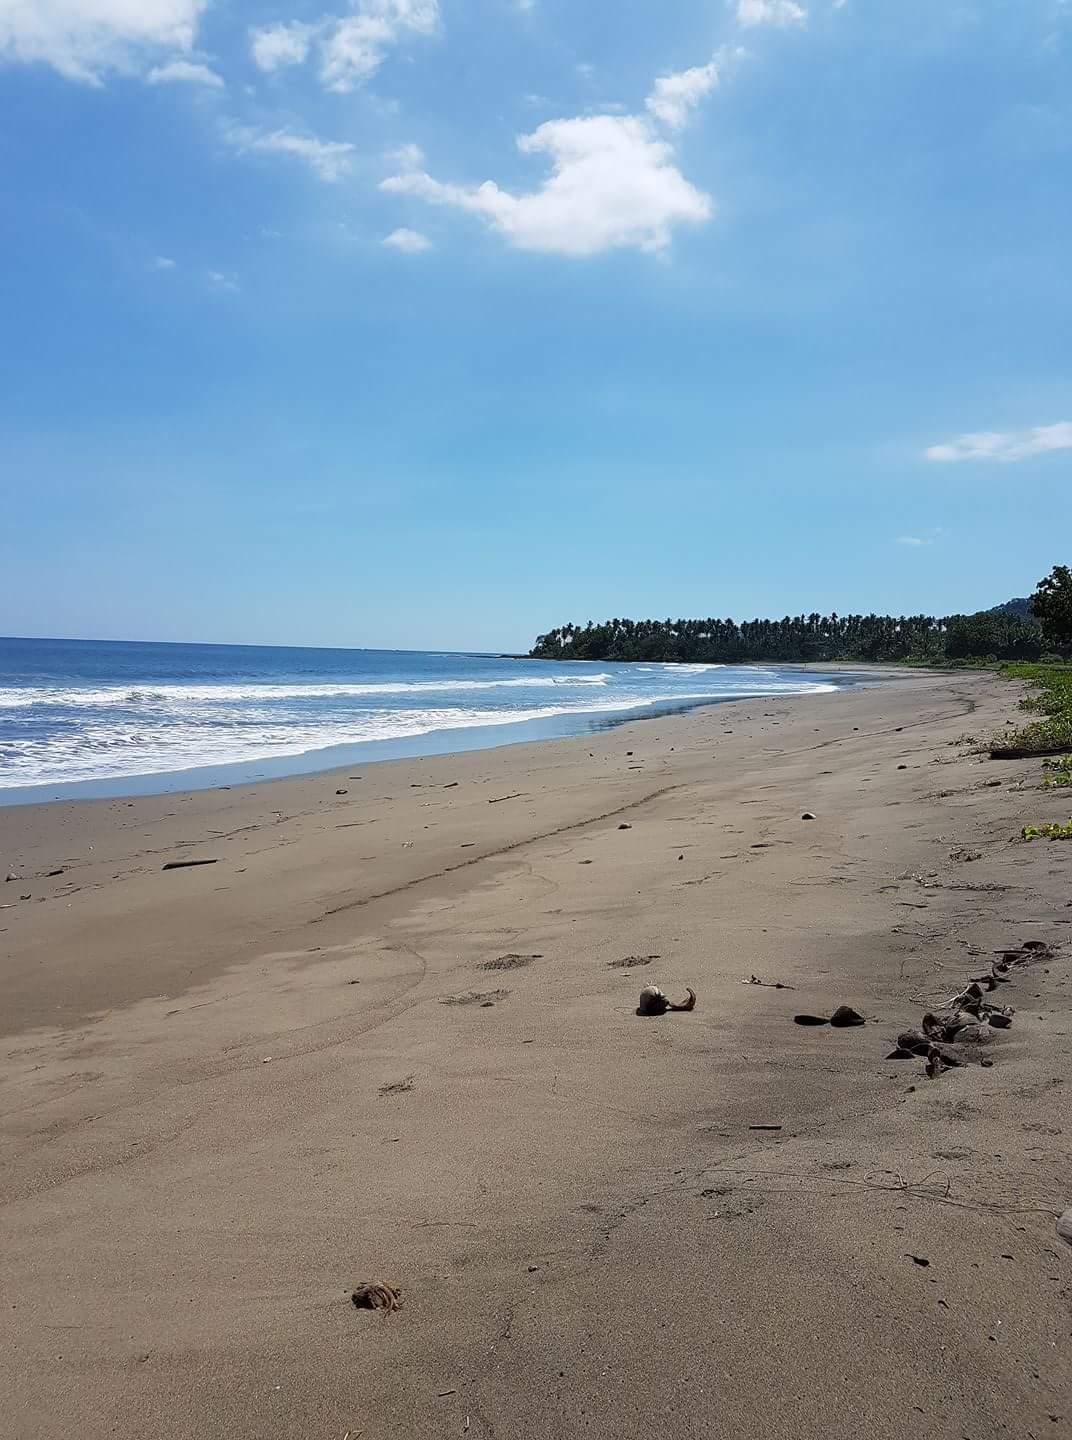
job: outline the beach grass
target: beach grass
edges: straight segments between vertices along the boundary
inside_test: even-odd
[[[1003,672],[1009,678],[1027,682],[1032,692],[1020,702],[1021,708],[1037,717],[1021,727],[994,739],[991,745],[991,755],[1000,758],[1011,754],[1048,756],[1072,754],[1072,663],[1024,663],[1005,666]]]

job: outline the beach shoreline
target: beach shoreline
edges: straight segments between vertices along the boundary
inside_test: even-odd
[[[348,768],[397,760],[417,760],[434,756],[581,737],[626,724],[732,702],[743,697],[729,692],[711,695],[666,696],[632,706],[609,702],[606,708],[558,711],[536,718],[495,720],[482,725],[469,716],[457,724],[437,723],[409,735],[350,741],[248,755],[241,759],[206,759],[181,767],[108,773],[72,780],[45,780],[0,786],[0,810],[8,806],[164,794],[248,785],[303,775],[327,774]],[[782,664],[772,667],[756,663],[732,666],[716,665],[698,667],[716,673],[725,671],[738,676],[750,671],[807,674],[822,678],[836,675],[851,677],[850,684],[880,683],[898,672],[887,666]],[[690,672],[697,666],[637,666],[637,675],[668,669]],[[575,662],[598,673],[598,662]],[[126,687],[117,684],[113,687],[118,701]],[[757,682],[756,698],[763,698],[762,682]],[[616,666],[616,672],[628,674],[630,666]],[[135,689],[154,690],[153,682]]]
[[[992,674],[896,671],[891,683],[818,695],[764,696],[634,721],[581,737],[371,764],[231,788],[0,808],[0,931],[5,987],[0,1057],[3,1343],[12,1360],[0,1389],[13,1434],[45,1437],[62,1424],[88,1437],[271,1435],[665,1436],[756,1434],[795,1440],[1050,1433],[1072,1414],[1066,1295],[1071,1254],[1053,1236],[1072,1164],[1063,1100],[1071,1007],[1067,846],[1017,842],[1020,827],[1069,803],[1038,788],[1038,762],[987,763],[964,737],[986,738],[1014,715],[1018,689]],[[897,1034],[1002,950],[1032,938],[1053,956],[1005,987],[1017,1016],[975,1062],[928,1081],[921,1062],[885,1060]],[[400,1315],[363,1314],[349,1302],[355,1284],[381,1279],[403,1288]],[[632,1013],[649,980],[677,999],[694,987],[697,1010],[646,1021]],[[847,1030],[799,1028],[791,1017],[847,1003],[869,1022]]]

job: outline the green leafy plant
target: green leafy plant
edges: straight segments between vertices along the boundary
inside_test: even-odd
[[[1072,840],[1072,819],[1066,824],[1055,823],[1036,825],[1027,825],[1023,827],[1022,838],[1026,841],[1030,841],[1036,838],[1047,838],[1052,840],[1063,839]]]
[[[1072,786],[1072,754],[1067,754],[1056,758],[1043,760],[1044,773],[1043,788],[1048,789]]]

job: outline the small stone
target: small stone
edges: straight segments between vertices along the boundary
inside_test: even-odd
[[[12,872],[6,875],[6,883],[10,883],[14,882],[18,880],[18,875]]]
[[[1072,1209],[1067,1209],[1056,1222],[1056,1229],[1058,1236],[1072,1247]]]
[[[806,812],[808,811],[802,813],[801,817],[802,821],[814,821],[817,817],[811,812]]]
[[[899,764],[897,767],[898,770],[907,770],[908,767],[907,764]]]
[[[840,1005],[830,1017],[830,1024],[835,1027],[841,1028],[866,1024],[865,1017],[848,1005]]]
[[[624,823],[619,824],[618,828],[620,831],[629,830],[633,827],[630,824],[622,822]]]
[[[335,790],[337,791],[335,792],[337,796],[344,796],[348,794],[347,790],[343,788]]]
[[[992,1038],[989,1027],[983,1024],[970,1024],[960,1028],[954,1036],[956,1044],[987,1044]]]
[[[988,1016],[989,1023],[992,1027],[1004,1029],[1011,1027],[1012,1022],[1012,1018],[1007,1014],[1001,1012],[993,1011]]]
[[[917,1052],[925,1055],[929,1049],[930,1039],[922,1029],[912,1028],[897,1034],[897,1044],[899,1048],[912,1052]]]

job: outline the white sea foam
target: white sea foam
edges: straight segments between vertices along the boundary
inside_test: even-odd
[[[261,683],[238,676],[214,685],[193,671],[188,684],[176,677],[160,683],[114,684],[11,683],[0,689],[0,788],[114,779],[297,756],[376,741],[404,740],[435,732],[514,725],[565,716],[648,711],[653,707],[714,700],[820,692],[837,688],[814,678],[762,666],[681,665],[536,667],[518,675],[518,665],[504,672],[466,659],[458,679],[441,674],[448,667],[439,656],[440,678],[296,681],[273,678]]]
[[[274,714],[271,707],[223,709],[209,716],[192,716],[179,706],[165,713],[144,715],[136,727],[119,717],[84,723],[76,732],[53,734],[44,739],[7,739],[0,748],[0,789],[154,774],[297,755],[373,741],[406,739],[435,732],[486,726],[504,726],[574,714],[616,713],[646,709],[662,704],[737,697],[822,692],[837,689],[832,684],[759,678],[753,675],[725,678],[720,690],[648,694],[632,691],[590,700],[513,709],[452,707],[446,708],[358,710],[350,714],[323,713],[313,718]],[[229,689],[263,697],[266,690],[290,687],[170,687],[176,691]]]
[[[47,741],[21,740],[5,743],[0,761],[0,789],[168,772],[205,766],[244,763],[375,741],[404,739],[444,730],[516,724],[580,711],[618,711],[644,707],[645,702],[631,698],[614,702],[573,707],[547,706],[511,710],[437,709],[366,712],[347,720],[327,716],[311,723],[247,723],[227,729],[182,721],[131,731],[129,727],[109,722],[87,725],[74,735],[50,737]]]
[[[605,672],[592,675],[562,676],[538,676],[497,680],[438,680],[434,681],[358,683],[341,682],[278,684],[165,684],[84,688],[33,686],[0,688],[0,708],[15,709],[35,706],[94,707],[143,707],[189,703],[236,703],[278,700],[334,699],[444,692],[475,692],[501,689],[590,686],[604,687],[614,678]]]

